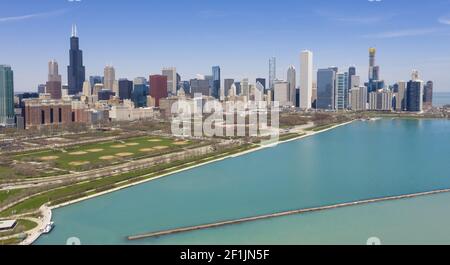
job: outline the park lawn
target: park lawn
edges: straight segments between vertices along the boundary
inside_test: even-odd
[[[21,155],[18,159],[31,159],[39,161],[54,161],[57,168],[68,170],[83,170],[84,166],[109,165],[128,159],[142,158],[168,151],[178,150],[184,147],[191,145],[191,141],[182,142],[185,144],[177,144],[174,140],[165,138],[145,137],[140,137],[136,138],[132,138],[121,141],[122,140],[111,141],[85,145],[68,148],[64,150],[48,150],[44,152],[33,153]]]
[[[13,190],[10,190],[9,192],[5,190],[0,191],[0,203],[1,203],[6,200],[6,199],[19,193],[23,190],[21,189],[17,189]]]
[[[3,179],[8,176],[15,175],[15,173],[13,169],[3,166],[0,166],[0,179]]]
[[[13,235],[25,232],[33,229],[37,227],[38,224],[32,221],[28,220],[20,219],[22,220],[18,220],[16,225],[14,229],[10,231],[0,232],[0,237],[4,237]]]

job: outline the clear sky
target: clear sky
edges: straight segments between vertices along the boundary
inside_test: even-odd
[[[15,72],[15,91],[31,91],[47,80],[47,64],[50,59],[56,59],[59,63],[63,81],[67,81],[68,49],[72,23],[77,24],[87,75],[103,75],[104,66],[111,63],[115,66],[117,78],[131,78],[159,73],[163,66],[175,66],[185,81],[199,74],[210,74],[212,65],[221,65],[223,78],[244,78],[268,77],[268,61],[271,56],[277,57],[278,79],[286,78],[286,71],[291,63],[299,70],[299,53],[305,49],[313,50],[315,68],[334,66],[347,69],[351,65],[355,65],[363,80],[367,79],[368,65],[368,47],[373,46],[378,49],[377,62],[381,67],[381,75],[389,84],[401,79],[409,80],[412,69],[419,69],[422,79],[436,81],[435,89],[439,91],[450,91],[450,0],[252,0],[39,0],[0,0],[0,64],[10,64]]]

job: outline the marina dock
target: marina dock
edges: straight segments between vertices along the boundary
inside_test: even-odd
[[[180,228],[147,233],[137,235],[129,236],[128,240],[132,241],[158,237],[200,230],[208,229],[225,226],[238,224],[273,218],[308,213],[328,210],[361,205],[383,202],[426,196],[444,193],[449,193],[450,189],[443,189],[434,191],[410,194],[365,200],[320,207],[287,211],[258,216],[239,219],[220,222]]]

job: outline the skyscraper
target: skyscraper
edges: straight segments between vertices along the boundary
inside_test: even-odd
[[[134,85],[132,95],[132,100],[136,108],[145,107],[147,106],[147,97],[149,94],[149,89],[147,85],[147,81],[146,78],[142,77],[138,77],[134,79]]]
[[[10,66],[0,65],[0,126],[10,126],[14,124],[14,91],[13,72]]]
[[[133,88],[133,82],[127,79],[120,79],[118,83],[119,89],[119,97],[121,100],[130,99],[131,99]]]
[[[104,69],[104,89],[113,90],[115,81],[115,69],[113,66],[107,65]],[[118,91],[114,91],[112,92],[116,92],[116,96]]]
[[[74,95],[82,92],[83,84],[85,80],[85,68],[83,65],[83,54],[79,47],[79,39],[77,35],[77,28],[75,24],[72,29],[72,36],[70,40],[70,49],[69,53],[70,59],[70,63],[68,67],[68,91],[70,95]]]
[[[426,109],[431,109],[433,106],[433,83],[432,81],[428,81],[424,87],[423,102],[425,110]]]
[[[396,95],[396,110],[399,111],[406,111],[407,109],[407,83],[404,81],[400,81],[397,83],[398,87],[398,91]]]
[[[62,95],[62,90],[61,92],[62,86],[61,79],[61,75],[59,75],[58,64],[55,60],[53,60],[48,63],[49,72],[48,76],[48,80],[46,84],[46,93],[50,94],[51,98],[54,99],[61,99]]]
[[[266,84],[266,79],[264,78],[257,78],[256,80],[256,84],[259,83],[262,85],[264,89],[264,93],[265,93],[267,89]]]
[[[348,73],[338,73],[336,76],[336,83],[335,102],[335,106],[337,110],[343,110],[347,108],[348,96],[347,92],[348,94],[347,88],[348,90],[348,83],[347,85],[348,79]]]
[[[247,97],[248,100],[250,96],[249,79],[247,78],[243,78],[241,81],[241,93],[242,95]]]
[[[310,109],[312,106],[312,97],[313,75],[313,52],[306,50],[301,52],[300,59],[300,109]]]
[[[289,83],[285,81],[281,80],[275,80],[274,85],[274,101],[275,101],[279,102],[279,105],[282,106],[290,106],[291,104],[290,100],[289,87]]]
[[[150,88],[151,86],[150,95],[154,98],[155,102],[155,107],[159,107],[160,105],[160,99],[169,97],[168,96],[168,79],[166,75],[151,75],[150,78]],[[174,77],[175,77],[176,80],[176,74]],[[176,86],[175,84],[175,88],[176,90]]]
[[[318,109],[331,110],[335,110],[335,98],[334,100],[335,95],[336,75],[336,68],[329,68],[327,69],[319,69],[317,75],[317,97],[316,108]]]
[[[167,94],[170,95],[174,96],[177,95],[177,71],[175,67],[169,67],[167,68],[163,68],[162,73],[162,75],[167,77]],[[157,80],[158,78],[154,79]]]
[[[407,111],[414,112],[422,112],[423,110],[423,81],[419,80],[412,80],[407,83]]]
[[[89,78],[90,84],[92,88],[97,84],[103,84],[103,77],[101,76],[90,76]]]
[[[217,99],[221,98],[220,97],[221,85],[221,70],[219,66],[213,66],[212,69],[212,73],[213,83],[211,96],[212,96]]]
[[[274,83],[277,78],[276,73],[276,59],[275,57],[271,57],[269,60],[269,89],[272,89],[272,91],[274,87]]]
[[[225,96],[229,96],[229,94],[228,94],[231,88],[234,83],[234,79],[225,79],[224,82],[224,94]]]
[[[356,77],[356,67],[352,66],[350,68],[349,66],[348,77],[348,90],[352,89],[353,84],[352,83],[352,79],[355,75]],[[359,85],[359,84],[357,85],[358,87]],[[354,85],[356,86],[356,84]]]
[[[296,70],[294,66],[292,65],[288,67],[287,74],[287,80],[289,87],[289,96],[291,104],[294,106],[296,105]]]

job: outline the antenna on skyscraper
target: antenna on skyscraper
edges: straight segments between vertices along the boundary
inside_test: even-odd
[[[77,28],[76,24],[73,24],[72,27],[72,37],[77,37]]]

